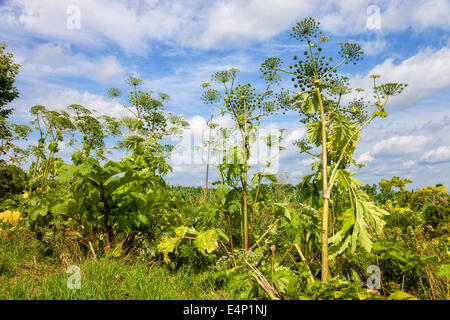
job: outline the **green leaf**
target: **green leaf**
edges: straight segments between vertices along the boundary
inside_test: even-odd
[[[274,205],[282,209],[283,215],[289,220],[293,219],[292,218],[291,211],[288,205],[289,204],[283,203],[274,203]]]
[[[138,213],[137,217],[144,225],[148,225],[150,224],[148,219],[145,215],[139,214]]]
[[[185,234],[188,232],[189,228],[185,226],[180,226],[175,229],[175,232],[176,236],[180,238],[184,238]]]
[[[307,124],[306,126],[308,129],[306,132],[308,135],[309,142],[313,143],[317,146],[320,146],[322,141],[321,142],[322,138],[321,121],[314,121],[312,122]]]
[[[277,182],[277,179],[275,175],[273,174],[264,174],[263,177],[268,180],[275,183]]]
[[[168,254],[172,252],[178,247],[179,243],[183,240],[185,235],[188,230],[188,227],[182,226],[181,226],[175,229],[175,231],[176,237],[165,237],[157,246],[157,250],[162,253],[163,253],[164,257],[164,262],[168,265],[171,261],[169,258]]]
[[[297,277],[294,272],[286,268],[279,266],[277,266],[278,271],[277,269],[273,274],[272,279],[277,285],[277,286],[281,293],[285,293],[287,291],[288,287],[293,285],[297,282]]]
[[[350,246],[350,251],[354,253],[358,245],[360,245],[369,252],[371,252],[373,244],[372,238],[373,234],[380,235],[385,224],[383,217],[390,213],[375,205],[364,192],[360,191],[356,196],[355,203],[355,207],[347,209],[340,218],[343,222],[343,226],[336,234],[330,237],[329,241],[332,246],[330,248],[330,257],[334,258],[348,249],[349,244]]]
[[[419,300],[419,299],[412,295],[406,292],[402,291],[398,290],[400,291],[396,291],[389,295],[388,300]]]
[[[212,229],[200,232],[199,232],[194,242],[194,243],[200,252],[204,254],[206,253],[210,253],[218,249],[218,240],[221,238],[226,239],[228,242],[228,238],[221,230],[217,229]]]
[[[441,265],[437,274],[440,276],[444,276],[448,279],[450,279],[450,264],[445,264]]]

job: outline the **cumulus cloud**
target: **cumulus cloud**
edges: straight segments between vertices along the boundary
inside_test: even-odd
[[[422,151],[426,145],[430,142],[431,138],[424,136],[396,136],[381,141],[375,144],[373,150],[373,154],[375,155],[394,156],[408,154],[416,153]]]
[[[205,32],[201,35],[199,45],[205,47],[222,47],[225,45],[235,44],[239,45],[246,44],[252,40],[266,40],[283,31],[294,23],[298,19],[302,16],[312,11],[313,7],[310,1],[287,0],[283,1],[265,0],[251,0],[242,2],[240,1],[215,2],[210,9],[210,14],[207,20]]]
[[[415,1],[388,1],[384,3],[387,5],[382,15],[383,22],[383,27],[389,30],[398,31],[402,31],[410,28],[416,31],[422,30],[425,28],[433,27],[450,28],[450,22],[448,18],[450,12],[450,3],[446,0],[417,0]],[[406,11],[409,14],[405,14]]]
[[[355,34],[371,31],[367,29],[366,22],[370,14],[366,9],[374,3],[369,0],[336,1],[332,0],[318,2],[293,0],[257,0],[243,1],[235,0],[206,2],[197,0],[187,2],[180,0],[168,1],[148,0],[125,1],[119,0],[113,1],[101,0],[91,1],[71,0],[51,1],[13,0],[0,10],[0,17],[6,27],[24,34],[33,34],[46,39],[60,40],[97,47],[112,43],[119,45],[124,51],[143,54],[151,47],[152,41],[174,42],[186,47],[209,48],[222,48],[232,45],[242,45],[255,40],[266,40],[291,27],[294,22],[310,16],[318,17],[325,31],[330,33]],[[410,28],[419,32],[428,27],[449,28],[450,4],[445,0],[426,1],[422,0],[400,1],[391,1],[383,0],[376,4],[380,9],[381,31],[401,31]],[[80,13],[80,29],[71,29],[67,27],[67,21],[70,15],[67,10],[71,4],[79,7]]]
[[[404,162],[403,163],[403,168],[404,168],[408,169],[416,166],[417,164],[417,162],[413,160],[409,160]]]
[[[118,45],[126,52],[144,53],[149,47],[148,40],[174,40],[185,41],[194,35],[190,33],[186,35],[186,32],[196,26],[193,19],[200,8],[192,0],[188,5],[180,1],[112,1],[103,0],[91,1],[72,0],[52,1],[46,0],[37,2],[28,0],[11,1],[10,5],[0,11],[0,16],[10,29],[15,28],[16,32],[30,33],[48,39],[64,41],[96,47],[103,46],[109,43],[114,43]],[[73,18],[73,12],[68,11],[70,6],[77,6],[79,13],[80,28],[68,28],[68,20]]]
[[[441,146],[439,147],[431,150],[427,152],[422,156],[421,160],[425,162],[430,164],[441,163],[450,161],[450,146]]]
[[[19,50],[16,54],[18,62],[21,64],[21,77],[63,76],[72,76],[83,77],[105,83],[117,81],[119,78],[121,81],[125,73],[125,69],[120,63],[115,56],[94,57],[90,58],[83,54],[73,52],[70,44],[59,42],[48,42],[31,49],[25,49]]]
[[[99,115],[107,115],[115,117],[119,117],[126,114],[128,112],[122,106],[113,100],[86,91],[82,91],[67,89],[62,90],[52,90],[38,98],[34,98],[31,100],[22,100],[20,104],[17,106],[15,116],[24,120],[31,118],[27,110],[34,105],[43,105],[52,110],[61,110],[66,109],[66,107],[72,104],[79,104],[92,110],[96,110]]]
[[[419,51],[416,55],[398,62],[391,58],[371,69],[367,74],[354,76],[350,81],[353,86],[365,88],[367,96],[372,91],[371,86],[371,82],[368,76],[372,74],[377,74],[382,76],[378,82],[380,83],[395,82],[408,84],[408,86],[401,95],[391,98],[391,102],[389,102],[389,108],[405,108],[414,106],[416,103],[432,96],[450,87],[450,57],[450,47],[444,47],[440,49],[426,48]]]
[[[125,73],[125,69],[120,63],[115,56],[106,56],[101,59],[98,65],[95,69],[95,74],[101,81],[105,82],[109,82],[114,81],[118,79],[122,79]]]
[[[372,162],[374,159],[370,152],[366,152],[362,154],[357,158],[357,162],[362,163]]]
[[[370,0],[352,0],[348,1],[325,1],[317,2],[318,6],[316,11],[322,19],[325,30],[335,33],[339,33],[356,34],[364,32],[370,32],[403,31],[409,29],[416,31],[420,31],[430,27],[450,28],[450,23],[448,17],[450,13],[450,6],[448,1],[444,0],[435,0],[431,1],[423,0],[396,1],[388,0],[374,2]],[[367,26],[367,20],[371,15],[378,14],[370,10],[368,10],[369,6],[375,6],[379,11],[379,28],[369,29]]]
[[[387,46],[387,42],[385,39],[381,38],[376,38],[375,40],[367,41],[359,41],[360,44],[363,51],[365,55],[376,55],[385,50],[386,46]]]

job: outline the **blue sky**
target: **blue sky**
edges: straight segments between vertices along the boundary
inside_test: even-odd
[[[6,43],[22,67],[16,83],[22,96],[11,104],[17,110],[11,119],[24,124],[30,120],[28,109],[38,103],[58,110],[75,103],[96,109],[101,113],[120,117],[125,111],[105,94],[109,87],[117,87],[126,90],[124,79],[129,76],[138,76],[144,80],[143,88],[168,93],[172,100],[165,106],[168,111],[184,114],[191,124],[190,134],[200,138],[205,132],[206,122],[215,109],[201,102],[201,81],[209,80],[212,73],[232,67],[240,68],[239,79],[243,82],[254,82],[257,87],[262,86],[258,71],[259,65],[268,57],[277,56],[289,64],[293,55],[301,56],[305,45],[289,37],[290,28],[300,20],[312,16],[321,22],[322,30],[331,40],[328,45],[331,53],[340,41],[359,42],[366,53],[363,61],[357,66],[349,65],[340,70],[350,78],[353,87],[370,88],[369,74],[382,74],[381,82],[401,82],[410,84],[401,96],[393,98],[388,108],[388,118],[376,120],[363,134],[355,155],[366,166],[357,175],[366,183],[377,183],[382,178],[389,178],[395,175],[412,179],[414,188],[442,183],[450,187],[450,113],[449,109],[450,87],[450,3],[445,0],[415,1],[306,1],[294,0],[160,1],[156,0],[114,1],[99,0],[93,1],[46,1],[16,0],[0,2],[0,40]],[[306,156],[299,155],[290,143],[304,135],[304,128],[295,113],[271,117],[264,123],[268,127],[286,128],[286,150],[280,156],[279,173],[288,172],[287,181],[293,183],[309,172],[310,162]],[[168,177],[171,183],[202,185],[204,179],[204,165],[179,163],[172,158],[174,172]],[[80,12],[78,28],[67,27],[76,12]],[[73,150],[62,147],[61,156],[67,158]],[[290,81],[287,77],[280,86],[292,89]],[[223,125],[230,125],[229,119],[219,119]]]

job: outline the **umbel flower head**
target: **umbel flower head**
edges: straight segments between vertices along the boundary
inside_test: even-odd
[[[346,77],[335,77],[329,81],[328,88],[330,94],[332,95],[341,96],[350,93],[348,78]]]
[[[296,39],[302,41],[311,37],[315,37],[321,33],[319,29],[320,22],[316,22],[315,19],[311,18],[307,18],[300,22],[295,25],[292,29],[292,31],[290,35]]]
[[[267,82],[272,82],[277,83],[281,81],[281,79],[277,72],[277,68],[278,69],[281,67],[282,63],[281,59],[277,58],[267,58],[262,64],[259,70],[263,73],[259,76]]]
[[[378,93],[384,98],[388,96],[394,96],[400,94],[407,86],[407,84],[395,83],[386,83],[375,87],[376,92]]]
[[[207,88],[211,86],[211,82],[207,81],[202,82],[200,85],[202,88]]]
[[[131,86],[138,86],[143,84],[143,81],[140,79],[136,77],[130,77],[124,81],[126,82],[126,83]]]
[[[113,88],[109,89],[107,93],[109,97],[114,98],[116,98],[120,96],[121,94],[120,90],[117,88]]]
[[[220,97],[220,94],[218,90],[214,89],[207,89],[202,95],[201,99],[202,99],[204,103],[213,103],[218,101]]]
[[[338,51],[338,55],[339,53],[343,58],[347,58],[349,62],[350,61],[358,61],[362,58],[363,52],[361,48],[358,44],[352,43],[340,43],[340,51]],[[353,63],[356,64],[356,62]]]
[[[231,71],[219,71],[221,72],[216,72],[212,77],[212,81],[216,82],[217,83],[227,83],[232,78],[233,74]]]
[[[158,94],[158,95],[162,102],[163,100],[164,102],[170,100],[170,96],[168,94],[161,92],[159,93]]]

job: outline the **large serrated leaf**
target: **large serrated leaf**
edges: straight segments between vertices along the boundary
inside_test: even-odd
[[[194,243],[200,252],[204,254],[206,253],[210,253],[218,249],[218,244],[219,238],[221,238],[228,239],[226,235],[220,230],[216,229],[212,229],[200,232],[199,232],[194,242]]]

